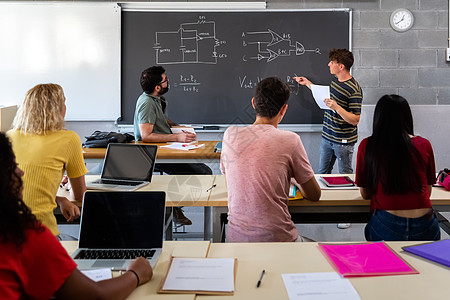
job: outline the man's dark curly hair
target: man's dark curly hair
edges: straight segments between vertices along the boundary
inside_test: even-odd
[[[26,240],[26,230],[32,228],[37,230],[40,226],[32,212],[25,204],[21,198],[21,190],[23,183],[21,178],[15,171],[17,166],[11,144],[5,134],[0,132],[0,243],[7,243],[12,242],[19,248]]]
[[[331,61],[335,61],[338,63],[343,64],[349,72],[354,62],[354,58],[353,53],[346,49],[336,49],[334,48],[330,50],[329,54],[329,58]]]
[[[259,82],[257,85],[254,98],[255,108],[256,114],[261,117],[272,118],[276,116],[279,112],[285,103],[286,104],[290,96],[290,89],[287,84],[277,77],[268,77]]]
[[[155,88],[162,80],[162,76],[165,72],[164,68],[160,66],[153,66],[151,67],[146,69],[141,73],[140,82],[143,91],[149,94],[153,93]]]

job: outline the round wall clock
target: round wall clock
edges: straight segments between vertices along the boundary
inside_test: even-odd
[[[390,24],[393,29],[399,32],[404,32],[408,30],[413,26],[414,22],[414,17],[411,11],[407,10],[409,9],[400,8],[392,12],[390,19]]]

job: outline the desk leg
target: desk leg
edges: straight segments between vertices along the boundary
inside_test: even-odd
[[[450,235],[450,222],[441,214],[436,209],[434,210],[436,215],[441,229],[443,229],[446,233]]]
[[[171,207],[166,207],[165,221],[165,225],[164,227],[166,235],[165,241],[166,240],[173,240],[173,208]]]
[[[205,206],[204,209],[204,240],[209,241],[211,241],[211,233],[213,225],[213,220],[211,217],[212,211],[212,207]]]
[[[221,241],[221,231],[220,216],[222,213],[226,213],[228,212],[228,208],[226,207],[212,207],[213,211],[213,234],[212,239],[213,237],[213,242],[218,243],[222,242]]]

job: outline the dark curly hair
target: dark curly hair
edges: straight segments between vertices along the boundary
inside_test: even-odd
[[[164,68],[160,66],[153,66],[151,67],[146,69],[141,73],[140,82],[143,91],[149,94],[153,93],[155,88],[162,80],[162,76],[165,72]]]
[[[336,49],[334,48],[330,50],[329,54],[329,58],[331,61],[335,61],[338,63],[343,64],[349,72],[354,62],[354,58],[353,53],[346,49]]]
[[[21,177],[15,172],[17,165],[11,144],[5,134],[0,132],[0,208],[0,243],[7,243],[12,242],[19,248],[26,240],[26,229],[39,229],[40,225],[31,211],[25,204],[20,196],[23,183]]]
[[[290,87],[283,81],[277,77],[268,77],[259,82],[257,85],[254,97],[255,107],[256,114],[261,117],[272,118],[276,116],[279,112],[283,106],[283,105],[287,103],[290,96]]]

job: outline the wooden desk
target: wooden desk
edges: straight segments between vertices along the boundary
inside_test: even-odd
[[[289,210],[294,223],[356,223],[367,222],[370,217],[370,200],[366,200],[362,198],[358,189],[333,190],[328,189],[323,191],[320,200],[316,202],[305,199],[289,201]],[[221,234],[223,229],[220,223],[221,214],[227,213],[228,196],[226,183],[224,175],[217,175],[213,183],[217,185],[212,191],[207,204],[212,207],[213,231],[213,241],[217,242],[221,241]],[[440,211],[450,211],[450,192],[442,188],[433,188],[431,196],[431,201],[435,210]],[[447,221],[444,217],[440,227],[450,234],[450,229]],[[316,175],[316,177],[321,176],[334,176],[332,175]],[[355,178],[352,173],[350,177]]]
[[[216,300],[220,297],[221,300],[258,299],[273,299],[282,300],[288,298],[281,274],[292,273],[335,272],[318,248],[317,243],[211,243],[204,241],[195,241],[169,242],[165,241],[163,245],[163,251],[154,269],[154,275],[152,280],[136,289],[128,299],[181,299]],[[401,250],[402,246],[413,245],[419,242],[388,242],[389,246],[420,272],[420,274],[408,275],[364,277],[349,279],[362,300],[393,299],[445,299],[449,294],[448,281],[450,269],[440,265],[407,253]],[[199,295],[157,294],[156,290],[168,267],[169,258],[171,254],[175,256],[193,257],[226,258],[234,257],[238,258],[235,286],[235,292],[233,296],[211,296]],[[62,241],[63,245],[70,254],[77,248],[77,243]],[[266,272],[261,285],[256,289],[256,284],[263,268]]]
[[[259,299],[275,299],[280,300],[289,299],[282,279],[281,274],[290,273],[335,272],[331,266],[320,252],[316,243],[236,243],[218,244],[212,243],[206,257],[216,258],[227,257],[236,257],[238,260],[235,291],[234,296],[220,296],[220,300]],[[420,272],[420,274],[410,275],[367,277],[349,279],[362,300],[399,299],[445,299],[449,294],[448,280],[450,273],[449,268],[433,263],[406,253],[401,250],[402,246],[417,244],[419,242],[389,242],[387,243],[415,268]],[[260,287],[256,289],[256,284],[263,268],[266,272]],[[218,296],[208,296],[198,295],[196,300],[216,300]]]
[[[147,283],[139,287],[127,298],[132,300],[145,299],[177,300],[195,300],[195,294],[157,294],[157,289],[167,270],[169,261],[171,255],[179,257],[206,257],[210,243],[207,241],[186,241],[180,242],[168,241],[164,241],[163,246],[163,250],[153,271],[153,278]],[[77,241],[63,241],[62,244],[69,254],[72,254],[77,248]],[[119,274],[113,274],[116,276]]]
[[[214,152],[214,147],[218,141],[199,141],[198,144],[205,144],[205,148],[202,148],[194,150],[185,151],[179,150],[175,150],[164,148],[160,148],[160,146],[166,145],[169,143],[152,143],[134,142],[137,144],[149,144],[158,146],[157,157],[157,163],[192,163],[196,162],[199,163],[218,162],[220,159],[220,153]],[[106,148],[83,148],[83,153],[85,161],[88,162],[98,163],[103,161],[106,153]]]
[[[150,184],[139,189],[135,192],[144,191],[162,191],[166,193],[166,208],[170,208],[170,213],[172,207],[186,206],[187,207],[204,207],[204,240],[210,241],[212,229],[211,221],[211,209],[209,206],[209,199],[211,191],[210,187],[212,186],[215,179],[215,175],[154,175]],[[172,238],[172,223],[170,219],[166,226],[166,239],[171,240]],[[70,193],[60,188],[57,195],[66,197],[70,199]],[[86,175],[86,181],[92,181],[98,179],[101,175]],[[74,201],[75,204],[81,207],[83,203]]]
[[[224,175],[154,175],[149,185],[140,189],[150,191],[166,191],[166,207],[188,206],[204,207],[204,239],[209,241],[211,237],[215,243],[221,241],[221,230],[220,215],[227,212],[228,194]],[[369,211],[370,201],[362,199],[358,189],[352,190],[322,190],[321,200],[317,202],[306,200],[289,200],[289,207],[294,223],[329,223],[366,222],[370,215]],[[434,208],[439,211],[450,211],[450,192],[442,188],[433,188],[431,199]],[[441,227],[449,234],[448,222],[442,222]],[[166,239],[170,239],[171,228],[168,227]],[[98,177],[98,175],[87,175],[87,180]],[[215,183],[215,187],[207,191]]]

